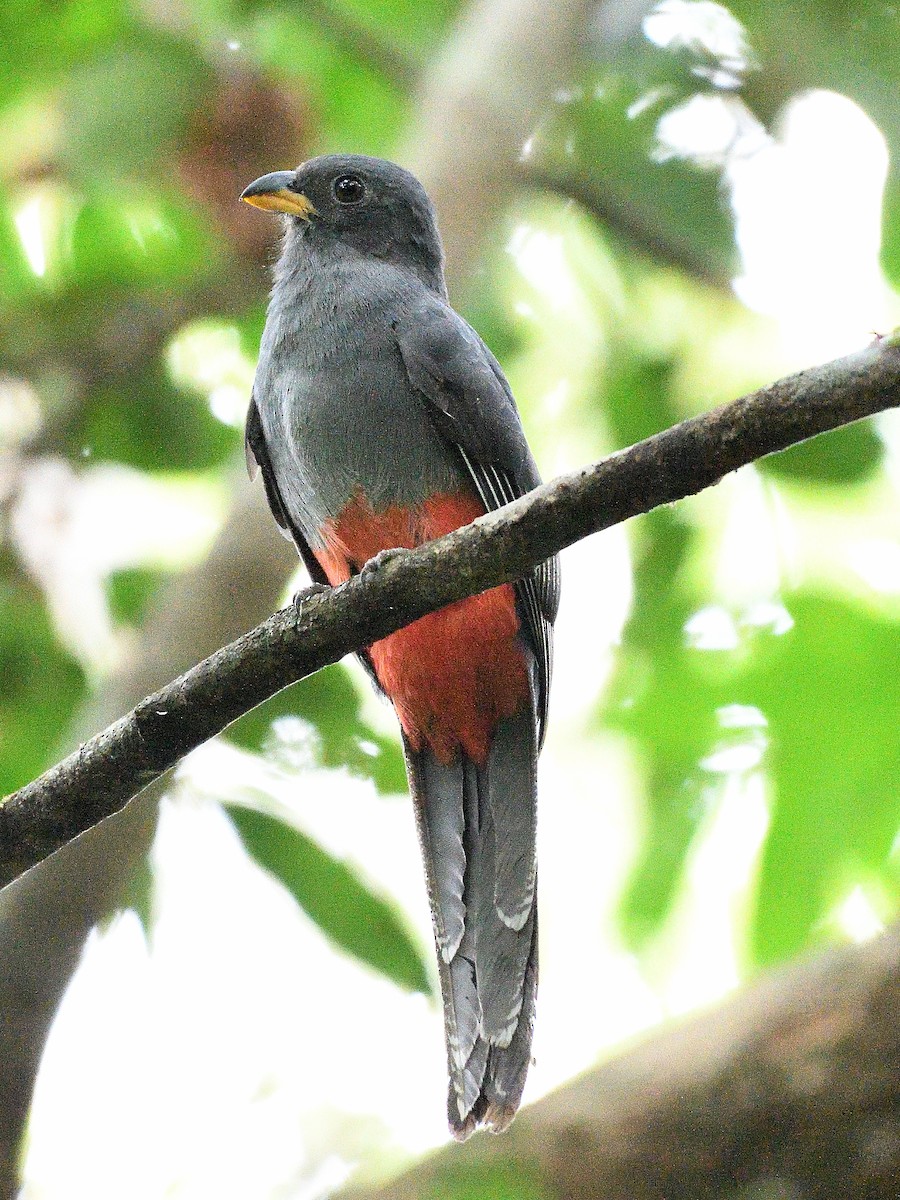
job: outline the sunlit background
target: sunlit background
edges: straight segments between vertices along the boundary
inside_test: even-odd
[[[203,562],[240,489],[241,434],[263,315],[272,225],[233,203],[244,182],[322,150],[394,153],[416,100],[389,63],[423,71],[470,13],[444,0],[321,5],[72,1],[16,20],[0,123],[0,257],[5,274],[0,401],[3,596],[0,737],[4,791],[28,779],[65,747],[87,706],[139,656],[155,600],[178,574]],[[897,910],[900,578],[900,424],[892,413],[743,471],[696,499],[580,543],[565,554],[550,730],[540,769],[541,988],[528,1103],[666,1019],[718,1001],[760,968],[833,940],[871,938]],[[439,1006],[416,987],[434,975],[426,898],[392,715],[350,662],[190,756],[165,797],[147,869],[91,935],[53,1023],[40,1069],[22,1158],[27,1199],[326,1197],[352,1175],[383,1176],[446,1139],[444,1056]],[[884,195],[900,123],[882,104],[896,85],[896,18],[860,4],[843,54],[835,30],[805,7],[666,0],[614,31],[604,4],[586,22],[583,43],[509,162],[522,176],[461,307],[502,358],[546,478],[789,372],[861,347],[900,320],[888,275],[900,264],[900,218]],[[300,831],[306,883],[262,871],[222,802],[276,816],[270,839]],[[357,928],[329,925],[328,904],[344,885],[364,897]],[[794,21],[796,64],[788,71],[778,41]]]

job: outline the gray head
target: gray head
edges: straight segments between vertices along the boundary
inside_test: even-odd
[[[409,172],[386,160],[356,155],[326,155],[309,160],[293,170],[269,173],[247,186],[240,199],[261,208],[280,212],[286,216],[286,253],[295,244],[334,253],[349,250],[364,256],[385,260],[414,272],[429,286],[443,292],[443,254],[433,207],[421,183]]]

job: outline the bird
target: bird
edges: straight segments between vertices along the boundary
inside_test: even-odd
[[[251,479],[259,469],[271,511],[318,586],[337,586],[363,570],[377,569],[379,555],[419,546],[514,500],[541,483],[509,384],[497,360],[474,329],[449,304],[435,210],[419,179],[395,163],[362,155],[330,154],[258,178],[241,193],[242,201],[280,215],[284,225],[246,424],[246,450]],[[546,728],[552,664],[552,634],[559,601],[559,563],[553,557],[522,579],[448,606],[367,647],[359,656],[376,686],[392,703],[399,721],[430,903],[443,1008],[449,1081],[447,1111],[451,1134],[462,1141],[480,1126],[501,1133],[518,1110],[531,1057],[538,970],[536,867],[537,761]]]

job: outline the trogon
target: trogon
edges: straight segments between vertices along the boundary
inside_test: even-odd
[[[417,178],[395,164],[363,156],[329,155],[256,179],[241,195],[250,205],[284,214],[284,241],[277,263],[245,433],[251,474],[259,467],[275,520],[296,546],[314,581],[338,586],[387,548],[415,548],[515,499],[541,482],[506,377],[479,335],[449,306],[443,271],[443,252],[432,205]],[[481,1124],[498,1132],[508,1126],[519,1104],[530,1059],[537,979],[536,830],[536,764],[547,721],[552,629],[558,606],[558,564],[554,558],[520,581],[450,605],[367,647],[362,660],[399,717],[431,905],[445,1020],[451,1131],[462,1139]]]

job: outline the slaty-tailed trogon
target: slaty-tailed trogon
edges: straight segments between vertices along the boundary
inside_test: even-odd
[[[417,546],[523,494],[540,482],[507,380],[485,343],[448,304],[443,272],[443,253],[431,203],[419,182],[401,167],[371,157],[333,155],[264,176],[244,190],[243,200],[286,216],[247,424],[248,462],[260,466],[270,506],[316,581],[337,585],[384,549]],[[515,586],[502,586],[425,617],[366,649],[363,660],[399,715],[431,902],[444,1007],[450,1085],[448,1111],[452,1132],[463,1138],[481,1123],[499,1132],[508,1125],[518,1107],[530,1058],[537,975],[535,826],[537,757],[546,722],[553,624],[558,604],[558,565],[553,559]]]

